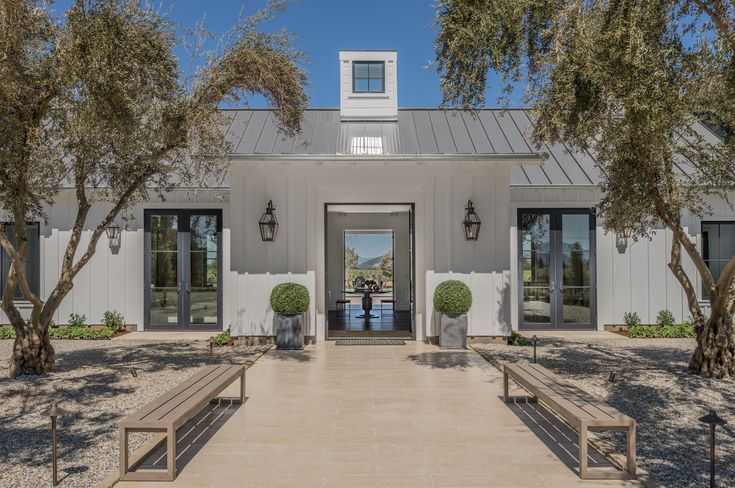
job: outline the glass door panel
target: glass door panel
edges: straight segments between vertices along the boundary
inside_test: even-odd
[[[550,210],[519,210],[519,260],[521,297],[520,316],[520,326],[527,329],[560,328],[594,328],[595,323],[594,258],[594,220],[587,210],[568,209]]]
[[[179,324],[180,295],[179,290],[178,241],[178,217],[174,215],[150,215],[150,280],[149,284],[150,294],[149,306],[150,314],[149,322],[153,325],[174,326]]]
[[[564,324],[591,324],[591,304],[590,300],[591,280],[590,256],[591,252],[590,233],[590,216],[586,214],[563,214],[561,218],[562,254],[562,285],[560,289],[562,295],[561,314]]]
[[[180,210],[150,210],[145,212],[146,246],[146,326],[161,328],[182,328],[215,329],[221,326],[221,273],[219,268],[221,259],[221,212],[217,210],[208,211]]]
[[[551,286],[551,214],[523,214],[520,221],[521,243],[521,265],[523,294],[522,319],[524,323],[535,324],[551,324],[552,320]]]
[[[217,215],[190,215],[190,245],[189,249],[190,279],[190,285],[187,289],[189,301],[189,322],[192,326],[218,323],[218,254],[219,244]]]

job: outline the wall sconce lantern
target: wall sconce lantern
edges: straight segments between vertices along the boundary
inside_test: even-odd
[[[465,217],[462,223],[466,240],[471,241],[477,241],[481,224],[479,217],[475,211],[471,200],[468,200]]]
[[[113,222],[106,227],[105,231],[111,245],[115,243],[119,243],[121,232],[120,226]]]
[[[260,233],[262,241],[267,242],[275,241],[279,224],[273,211],[277,210],[273,206],[272,201],[269,200],[265,213],[262,216],[259,222]]]
[[[619,253],[624,254],[628,246],[629,240],[632,234],[632,228],[626,227],[620,232],[616,233],[616,246]]]

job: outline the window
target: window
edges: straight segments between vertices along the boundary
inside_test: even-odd
[[[351,291],[356,287],[364,286],[364,282],[368,280],[374,281],[387,293],[392,293],[394,287],[393,260],[394,232],[390,230],[344,230],[344,289]]]
[[[360,136],[354,136],[351,141],[351,154],[362,155],[379,155],[383,154],[383,150],[382,137]]]
[[[352,63],[353,71],[353,93],[384,93],[384,62],[370,61],[356,61]]]
[[[718,279],[723,268],[726,264],[735,254],[735,222],[702,222],[702,234],[703,258],[707,265],[714,279]],[[703,297],[708,297],[707,290],[703,290]]]
[[[26,278],[32,292],[38,295],[40,287],[40,232],[38,223],[31,223],[27,225],[28,249],[24,265]],[[0,253],[1,293],[5,288],[8,274],[11,264],[11,258],[3,249]],[[5,224],[5,231],[9,241],[16,247],[16,242],[14,228],[14,224]],[[13,298],[20,299],[24,299],[18,286],[16,289]]]

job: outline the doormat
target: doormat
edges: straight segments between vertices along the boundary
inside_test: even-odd
[[[352,346],[357,345],[405,345],[405,341],[401,339],[381,338],[347,338],[345,339],[337,339],[335,342],[336,345],[348,345]]]

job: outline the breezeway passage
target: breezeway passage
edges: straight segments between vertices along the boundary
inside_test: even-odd
[[[473,351],[447,351],[419,342],[409,342],[404,346],[337,346],[327,341],[296,352],[270,351],[248,370],[247,403],[238,409],[203,443],[182,468],[174,483],[163,483],[159,486],[346,487],[543,487],[548,488],[614,486],[642,486],[634,481],[580,481],[575,471],[576,436],[535,404],[506,405],[502,401],[502,375]],[[590,465],[609,463],[603,456],[591,450]],[[139,484],[124,482],[116,486],[131,487]],[[236,396],[235,389],[224,394]],[[147,487],[160,485],[146,482]]]

